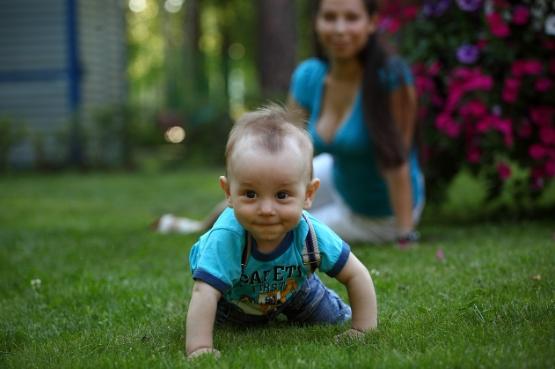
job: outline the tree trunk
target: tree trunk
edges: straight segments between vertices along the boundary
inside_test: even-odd
[[[186,109],[190,110],[198,106],[199,100],[203,100],[206,96],[208,92],[207,82],[202,67],[202,54],[199,50],[199,40],[201,36],[200,25],[200,0],[189,0],[185,1],[185,10],[184,25],[183,29],[184,33],[184,43],[183,47],[185,75],[185,83]]]
[[[256,0],[258,7],[258,17],[259,21],[258,32],[258,67],[260,83],[263,94],[268,97],[278,96],[284,97],[288,90],[291,76],[296,64],[296,19],[295,4],[294,0]]]

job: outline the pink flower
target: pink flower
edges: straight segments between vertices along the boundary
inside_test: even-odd
[[[420,106],[419,109],[418,115],[421,120],[424,120],[426,118],[428,114],[427,110],[424,106]]]
[[[487,39],[478,39],[476,43],[476,45],[481,52],[485,47],[486,47],[488,42]]]
[[[511,89],[518,90],[520,87],[521,83],[522,83],[520,79],[514,78],[507,78],[504,83],[504,88],[507,89]]]
[[[555,58],[550,58],[548,64],[548,70],[549,74],[555,75]]]
[[[539,144],[534,144],[529,147],[528,153],[531,158],[537,161],[540,161],[547,153],[546,148]]]
[[[408,5],[404,7],[402,12],[403,14],[403,18],[406,20],[410,20],[414,19],[417,15],[419,10],[419,7],[415,5]]]
[[[479,118],[487,114],[487,106],[480,100],[475,99],[467,102],[467,104],[461,107],[460,110],[461,117],[468,119],[472,117]]]
[[[528,22],[528,21],[530,17],[530,11],[526,6],[520,5],[516,5],[513,12],[513,23],[517,25],[522,25]]]
[[[542,70],[542,65],[540,61],[534,60],[515,60],[511,66],[511,73],[516,77],[521,77],[525,75],[539,75]]]
[[[478,148],[471,148],[471,149],[467,151],[466,158],[467,156],[467,161],[471,163],[477,163],[481,159],[482,153],[480,149]]]
[[[499,13],[493,12],[486,16],[486,19],[489,24],[491,33],[495,36],[500,38],[504,38],[510,35],[510,30],[506,23],[503,21],[502,17]]]
[[[533,75],[539,75],[542,71],[542,64],[540,61],[536,60],[529,60],[525,62],[525,69],[528,74]]]
[[[534,107],[530,108],[530,117],[533,122],[537,124],[542,126],[546,126],[550,124],[553,116],[555,115],[555,107],[543,105],[543,106]]]
[[[430,65],[428,69],[428,73],[433,76],[437,75],[441,70],[443,67],[442,63],[439,61],[435,61]]]
[[[451,86],[447,99],[444,110],[447,113],[451,113],[455,108],[458,103],[462,97],[464,93],[464,89],[458,84],[456,84]]]
[[[531,170],[530,174],[532,178],[539,178],[544,176],[544,172],[543,167],[535,167]]]
[[[520,126],[520,128],[518,132],[518,137],[522,139],[529,138],[532,134],[532,127],[528,120],[526,119],[525,119]]]
[[[547,38],[543,40],[543,45],[546,49],[551,50],[555,50],[555,41],[548,39]]]
[[[526,74],[525,70],[524,61],[522,60],[514,60],[511,66],[511,74],[516,77],[521,77],[525,75]]]
[[[510,103],[513,103],[517,101],[518,97],[518,90],[512,90],[506,89],[502,91],[502,97],[503,101]]]
[[[464,80],[468,79],[476,74],[475,71],[477,69],[473,69],[465,67],[458,67],[460,68],[456,68],[453,72],[453,77],[457,79]]]
[[[505,135],[511,135],[512,131],[512,123],[510,119],[511,118],[504,119],[498,118],[500,117],[495,117],[493,120],[493,124],[494,128]]]
[[[546,163],[544,167],[545,175],[550,178],[551,178],[555,177],[555,161],[550,161]]]
[[[444,254],[442,250],[443,249],[437,249],[436,255],[436,259],[439,261],[444,261],[445,259]]]
[[[511,103],[515,102],[518,98],[519,90],[521,84],[521,80],[516,78],[507,78],[504,83],[504,88],[502,92],[502,97],[503,101],[510,103]]]
[[[544,185],[543,176],[544,178],[544,168],[542,167],[536,167],[531,170],[532,184],[533,188],[537,189],[535,190],[541,189]]]
[[[465,86],[466,91],[471,91],[481,89],[479,90],[483,90],[490,91],[493,85],[493,80],[491,76],[485,75],[477,75],[472,79],[467,82]]]
[[[546,92],[552,88],[553,87],[553,83],[552,80],[546,77],[545,77],[537,80],[536,79],[535,85],[535,89],[540,92]]]
[[[478,133],[485,133],[491,129],[495,129],[502,133],[506,136],[508,135],[512,135],[512,123],[510,119],[503,119],[498,116],[494,114],[485,116],[480,120],[476,123],[476,129]]]
[[[450,113],[454,111],[457,105],[466,92],[470,92],[478,90],[490,91],[493,85],[493,78],[489,75],[483,74],[480,68],[472,68],[460,67],[453,70],[448,86],[447,100],[444,107],[445,112]]]
[[[458,136],[460,134],[461,130],[461,126],[454,121],[450,121],[446,126],[444,130],[447,136],[454,138]]]
[[[434,83],[432,79],[426,76],[418,75],[415,78],[415,84],[418,94],[420,95],[428,93],[434,90]]]
[[[431,97],[431,102],[434,106],[439,107],[443,106],[444,102],[444,100],[443,96],[437,93],[433,93]]]
[[[400,28],[402,24],[400,20],[396,18],[390,17],[386,17],[380,21],[379,28],[386,31],[390,33],[396,33]]]
[[[503,141],[505,146],[509,148],[513,146],[514,142],[514,138],[512,134],[507,134],[506,136],[505,134]]]
[[[493,128],[494,123],[494,119],[495,117],[491,115],[487,115],[489,116],[484,116],[483,119],[479,120],[476,125],[476,129],[478,133],[484,133],[488,131],[492,128]]]
[[[498,162],[497,169],[499,178],[503,181],[507,180],[511,175],[511,169],[506,163],[500,162],[499,164]]]
[[[500,8],[505,9],[509,7],[509,5],[508,1],[504,0],[494,0],[494,5],[496,8]]]
[[[426,71],[426,69],[423,63],[421,62],[417,62],[410,67],[413,74],[416,75],[424,74]]]
[[[451,120],[452,120],[450,116],[447,114],[441,114],[437,116],[435,120],[435,125],[438,130],[443,131],[448,124],[450,124]]]
[[[548,145],[551,144],[555,144],[555,127],[549,126],[545,126],[540,129],[539,135],[541,139],[542,142]]]
[[[447,135],[452,138],[456,137],[460,134],[461,130],[461,126],[456,122],[452,119],[450,115],[443,113],[436,117],[435,125],[438,130],[443,131]]]

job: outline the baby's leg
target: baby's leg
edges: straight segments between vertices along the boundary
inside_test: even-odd
[[[307,279],[291,303],[284,309],[283,313],[287,316],[289,321],[293,321],[306,324],[342,324],[351,318],[352,314],[350,306],[344,303],[338,295],[332,290],[326,287],[317,275],[313,274],[311,278]]]

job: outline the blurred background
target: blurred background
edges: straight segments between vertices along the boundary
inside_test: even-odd
[[[138,171],[161,172],[201,166],[222,166],[225,142],[234,118],[269,100],[285,101],[292,71],[299,62],[313,55],[311,1],[273,0],[0,0],[0,171],[4,176],[20,172],[46,173],[72,171]],[[421,123],[424,129],[423,159],[429,202],[438,202],[447,197],[454,181],[469,189],[468,195],[475,203],[492,202],[498,210],[522,213],[555,208],[555,0],[394,0],[382,2],[380,33],[412,67],[419,96]]]

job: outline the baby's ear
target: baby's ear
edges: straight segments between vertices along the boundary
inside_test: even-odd
[[[304,207],[302,207],[306,210],[310,209],[312,203],[315,195],[318,189],[320,184],[320,180],[318,178],[314,178],[308,183],[305,196]]]
[[[232,207],[230,192],[229,182],[227,178],[224,176],[220,176],[219,180],[221,188],[222,188],[226,197],[227,203],[229,207]]]

